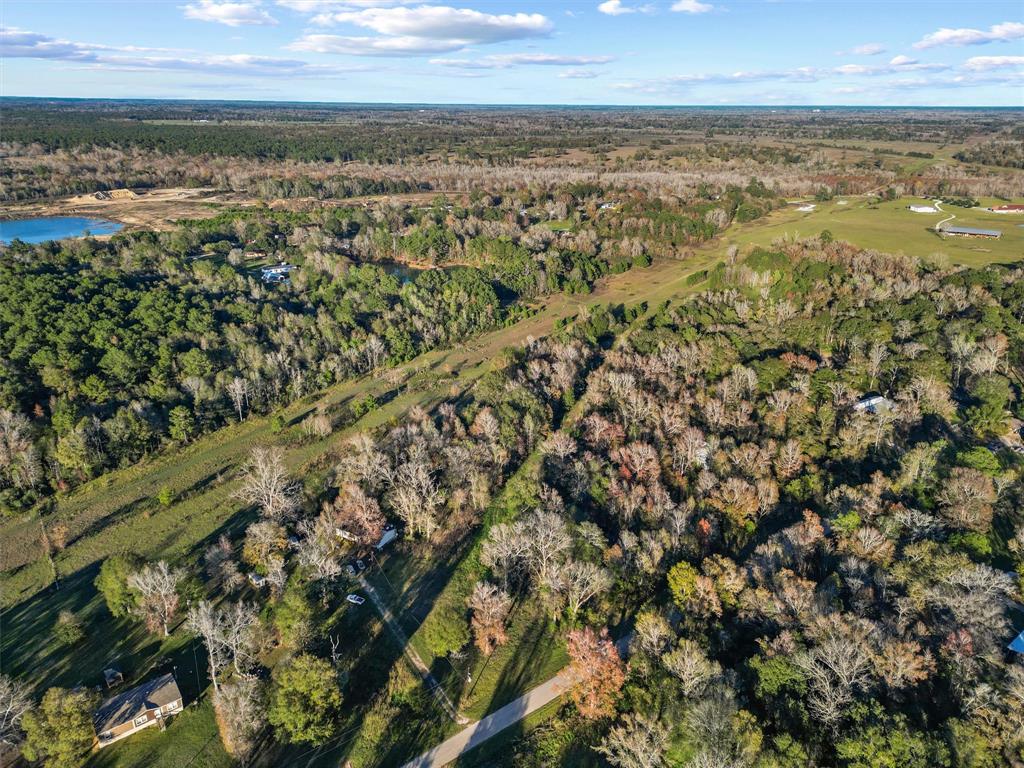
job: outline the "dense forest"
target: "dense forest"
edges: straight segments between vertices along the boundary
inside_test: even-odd
[[[629,665],[616,678],[605,663],[583,677],[572,709],[520,745],[516,764],[541,766],[590,743],[614,765],[787,766],[998,766],[1020,760],[1024,672],[1005,647],[1015,632],[1007,614],[1018,611],[1019,582],[1003,570],[1020,566],[1024,528],[1021,458],[996,439],[1008,430],[1008,409],[1024,416],[1017,371],[1024,348],[1024,280],[1020,268],[937,274],[902,260],[834,244],[803,243],[780,253],[756,253],[743,264],[720,267],[708,292],[690,304],[663,308],[590,378],[585,415],[548,441],[538,498],[560,534],[548,557],[568,564],[577,552],[614,577],[609,596],[584,614],[598,626],[623,603],[635,608]],[[487,547],[493,581],[507,590],[529,590],[557,610],[565,610],[564,571],[536,571],[517,538],[530,535],[530,521],[492,529]],[[605,639],[589,637],[573,658],[591,665]],[[869,409],[859,404],[867,392],[884,397]]]
[[[0,396],[6,419],[2,496],[6,510],[21,509],[52,489],[65,489],[113,467],[130,465],[168,441],[179,445],[249,413],[265,413],[336,382],[401,362],[522,317],[532,299],[554,292],[586,293],[602,275],[648,265],[652,257],[708,240],[733,219],[754,219],[775,204],[772,192],[756,181],[696,205],[662,204],[639,195],[602,210],[600,188],[581,184],[552,194],[478,195],[467,205],[455,205],[442,198],[421,207],[382,204],[374,208],[335,208],[305,214],[244,211],[181,224],[173,232],[120,234],[107,242],[89,240],[6,247],[0,274],[5,299],[0,310]],[[267,284],[259,267],[286,261],[297,267],[286,282]],[[410,262],[418,269],[399,268],[396,262]]]

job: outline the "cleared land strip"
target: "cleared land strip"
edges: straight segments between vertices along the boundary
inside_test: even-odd
[[[373,587],[361,574],[359,580],[361,587],[367,594],[376,607],[385,623],[395,638],[406,657],[421,676],[425,685],[442,707],[451,719],[460,724],[469,722],[465,717],[460,715],[442,687],[416,652],[411,645],[408,637],[397,621],[388,607]]]

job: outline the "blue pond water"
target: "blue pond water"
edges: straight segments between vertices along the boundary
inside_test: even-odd
[[[80,237],[88,233],[92,235],[107,235],[115,233],[124,227],[121,223],[104,220],[79,217],[38,217],[32,218],[0,221],[0,241],[9,243],[15,239],[19,239],[27,243],[38,243],[72,237]]]

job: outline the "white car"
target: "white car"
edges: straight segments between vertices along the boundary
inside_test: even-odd
[[[347,601],[355,605],[363,605],[365,602],[365,598],[355,594],[348,594],[346,598]]]

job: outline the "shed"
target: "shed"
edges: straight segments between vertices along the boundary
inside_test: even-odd
[[[123,674],[116,667],[112,667],[103,670],[104,681],[107,688],[112,688],[124,682]]]

